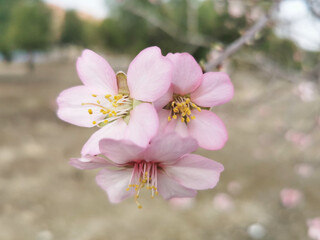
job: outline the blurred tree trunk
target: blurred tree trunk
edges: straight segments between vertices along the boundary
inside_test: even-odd
[[[33,72],[35,68],[34,55],[33,51],[31,50],[29,51],[28,52],[28,56],[27,67],[30,72]]]

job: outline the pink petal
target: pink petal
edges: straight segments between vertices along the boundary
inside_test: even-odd
[[[96,115],[88,113],[88,109],[93,108],[92,106],[82,105],[82,103],[89,102],[93,102],[90,90],[85,86],[77,86],[65,90],[61,92],[57,99],[58,107],[59,107],[57,113],[58,117],[64,121],[68,122],[72,124],[84,127],[94,127],[93,121],[97,121],[99,117]]]
[[[176,133],[173,132],[168,134],[156,137],[152,140],[150,145],[146,151],[146,155],[145,156],[146,160],[160,162],[166,164],[174,162],[178,160],[182,156],[188,153],[195,151],[198,147],[197,143],[194,139],[190,138],[182,138]]]
[[[156,110],[151,104],[147,103],[142,103],[135,107],[130,113],[130,119],[126,133],[125,138],[135,143],[136,144],[144,147],[148,145],[150,140],[155,136],[158,130],[159,122],[158,116]]]
[[[173,91],[178,94],[183,95],[193,92],[201,83],[203,74],[201,68],[191,54],[187,53],[174,53],[176,54],[168,53],[167,58],[171,60],[174,66],[174,69],[172,79]]]
[[[139,100],[148,102],[152,102],[156,100],[166,93],[171,83],[172,65],[170,61],[163,56],[162,57],[161,50],[157,47],[149,47],[140,52],[129,65],[127,77],[128,81],[128,85],[130,92],[131,97]]]
[[[128,187],[131,177],[132,173],[132,169],[120,170],[114,170],[104,169],[97,175],[96,180],[97,184],[108,194],[109,199],[111,203],[118,203],[131,196],[134,195],[135,191],[131,188],[129,191],[125,191]]]
[[[114,165],[106,161],[106,159],[100,157],[87,155],[81,158],[74,158],[70,159],[69,164],[77,168],[82,170],[91,169],[102,168],[110,166],[114,166]]]
[[[187,188],[199,190],[214,188],[219,180],[220,174],[224,169],[223,165],[219,163],[199,155],[192,154],[188,154],[179,159],[179,161],[171,165],[164,166],[164,170],[168,175]]]
[[[204,74],[203,80],[201,84],[195,91],[191,93],[190,97],[193,102],[203,107],[211,107],[219,105],[227,102],[231,100],[234,94],[234,90],[233,85],[229,77],[226,73],[220,72],[209,72]]]
[[[162,197],[167,200],[172,198],[179,197],[185,198],[186,197],[195,197],[197,193],[197,191],[190,189],[186,188],[161,171],[158,171],[157,185],[158,189],[159,192]]]
[[[159,121],[159,128],[158,135],[162,135],[167,133],[174,132],[178,133],[181,137],[187,137],[190,135],[186,124],[181,122],[180,119],[173,119],[170,121],[168,121],[169,111],[169,110],[162,109],[158,111]]]
[[[170,87],[166,93],[164,95],[154,102],[153,101],[154,107],[158,110],[159,110],[163,108],[165,106],[170,102],[173,100],[173,87]]]
[[[145,148],[141,147],[130,141],[126,140],[124,140],[102,139],[99,144],[100,148],[100,152],[107,157],[112,161],[115,163],[119,164],[123,164],[127,163],[131,161],[142,160],[144,159],[144,154]]]
[[[159,123],[159,128],[158,135],[161,135],[169,132],[174,131],[174,130],[176,126],[176,122],[174,121],[168,121],[168,117],[170,112],[169,110],[162,109],[158,111]]]
[[[86,155],[95,155],[100,154],[99,143],[100,139],[108,138],[118,140],[123,138],[127,127],[126,123],[121,119],[117,119],[117,120],[106,125],[94,133],[85,144],[82,149],[81,153],[83,156]]]
[[[188,123],[188,127],[190,135],[198,141],[199,146],[205,149],[210,150],[217,150],[222,148],[226,142],[228,138],[227,131],[224,124],[221,119],[212,112],[206,110],[202,110],[201,112],[196,111],[192,111],[192,113],[197,119],[192,120]]]
[[[103,94],[117,94],[118,90],[116,77],[113,70],[106,60],[94,52],[87,49],[82,52],[82,56],[78,58],[77,63],[77,68],[78,74],[83,84],[90,88],[94,93]]]

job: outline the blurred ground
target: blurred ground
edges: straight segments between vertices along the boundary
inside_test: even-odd
[[[68,165],[68,158],[79,156],[82,145],[95,130],[77,127],[60,121],[55,114],[55,97],[65,88],[80,84],[73,61],[38,65],[34,73],[25,73],[23,67],[0,65],[0,122],[1,126],[0,153],[0,239],[7,240],[53,240],[93,240],[152,239],[156,240],[181,239],[243,240],[252,238],[288,240],[297,239],[308,239],[307,232],[306,219],[320,215],[319,203],[320,199],[319,185],[320,181],[319,151],[318,147],[320,138],[319,127],[315,121],[315,117],[320,107],[319,97],[310,102],[303,102],[294,92],[296,86],[287,80],[279,79],[271,73],[267,74],[249,68],[235,69],[231,76],[235,86],[235,97],[230,103],[217,107],[214,111],[225,121],[230,135],[228,143],[223,150],[214,152],[200,151],[200,153],[224,164],[225,170],[217,187],[212,190],[200,192],[194,201],[184,205],[173,205],[159,198],[151,200],[148,193],[142,200],[143,210],[138,210],[132,198],[118,205],[111,205],[106,195],[95,183],[95,175],[98,171],[80,171]],[[303,195],[302,200],[296,207],[288,209],[281,205],[279,193],[282,189],[288,187],[300,190]],[[248,227],[256,222],[265,229],[265,234],[248,234]],[[124,58],[116,58],[111,63],[117,70],[128,64]],[[309,169],[308,174],[302,174],[301,165]],[[302,134],[298,140],[292,136]],[[221,198],[213,200],[218,193]]]

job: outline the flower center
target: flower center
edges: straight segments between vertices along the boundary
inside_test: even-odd
[[[129,192],[130,188],[134,188],[135,192],[135,200],[137,205],[141,210],[142,206],[138,201],[138,199],[140,194],[140,190],[145,187],[146,187],[146,189],[151,191],[151,197],[154,198],[154,195],[158,195],[157,186],[157,176],[158,164],[153,162],[148,162],[142,161],[140,162],[134,162],[133,165],[133,171],[131,179],[127,189],[125,189]]]
[[[196,105],[195,103],[191,102],[190,98],[187,96],[183,96],[175,95],[173,101],[168,104],[165,108],[170,110],[169,116],[168,117],[168,121],[170,121],[173,119],[177,119],[179,115],[181,122],[189,123],[190,121],[195,119],[195,115],[192,115],[192,110],[197,109],[200,113],[201,109],[201,108]]]
[[[117,119],[122,118],[128,115],[130,111],[133,107],[132,105],[133,101],[129,97],[128,95],[124,95],[120,94],[116,95],[106,94],[108,95],[102,95],[92,94],[92,102],[82,103],[82,106],[92,106],[92,108],[87,109],[89,115],[94,115],[95,119],[92,123],[93,125],[97,125],[101,127]]]

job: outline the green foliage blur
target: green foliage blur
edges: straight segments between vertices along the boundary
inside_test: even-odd
[[[11,43],[14,48],[22,49],[30,52],[38,50],[42,50],[46,48],[50,45],[52,37],[51,33],[51,14],[48,8],[41,1],[37,1],[27,1],[21,2],[15,6],[12,10],[10,21],[8,25],[8,39]]]
[[[224,48],[241,36],[258,19],[251,19],[250,14],[255,10],[265,11],[270,7],[271,1],[243,1],[244,12],[236,16],[230,12],[230,1],[208,0],[105,0],[109,10],[108,18],[104,19],[84,18],[76,11],[66,11],[59,26],[54,28],[57,18],[54,11],[40,0],[0,0],[0,52],[6,60],[10,60],[12,52],[18,49],[26,51],[44,50],[52,46],[65,46],[74,45],[96,49],[105,49],[116,53],[135,54],[144,48],[154,45],[160,46],[164,54],[171,52],[190,52],[198,61],[202,60],[207,61],[210,57],[210,52],[218,45]],[[243,48],[242,52],[260,53],[281,65],[289,68],[302,69],[301,61],[297,61],[297,53],[303,52],[291,40],[278,38],[274,33],[273,26],[269,25],[259,35],[252,44]]]
[[[74,44],[79,45],[84,44],[84,33],[83,24],[82,22],[77,15],[76,11],[70,10],[72,11],[67,11],[65,15],[65,19],[62,27],[62,31],[60,41],[61,44]]]

